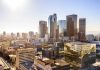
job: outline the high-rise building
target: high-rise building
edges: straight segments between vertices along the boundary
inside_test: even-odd
[[[56,39],[56,35],[57,23],[57,15],[55,14],[52,15],[50,15],[48,20],[48,24],[49,28],[48,31],[49,29],[50,39],[53,39],[54,42]]]
[[[68,35],[67,34],[66,30],[67,28],[67,24],[66,20],[60,20],[58,21],[59,27],[59,32],[61,37],[64,36]]]
[[[56,34],[56,41],[60,40],[59,39],[59,25],[57,25]]]
[[[85,35],[86,37],[86,19],[84,18],[80,18],[79,21],[79,40],[81,41],[85,41],[86,39]]]
[[[6,36],[6,32],[4,30],[3,34],[4,38]]]
[[[20,33],[18,31],[17,33],[17,37],[20,37]]]
[[[14,39],[16,38],[14,33],[11,33],[11,38]]]
[[[33,31],[29,31],[29,38],[32,39],[33,39],[34,35],[34,32]]]
[[[68,16],[67,17],[67,36],[68,36],[70,40],[72,40],[75,34],[74,31],[74,23],[72,19],[72,17]]]
[[[42,38],[44,38],[46,33],[47,33],[47,22],[45,21],[39,21],[39,26],[40,30],[39,28],[40,36]]]
[[[74,40],[77,40],[78,39],[77,28],[77,15],[75,14],[71,14],[73,15],[67,15],[71,17],[73,22],[74,22]]]
[[[27,33],[22,33],[22,37],[23,39],[27,39],[28,37]]]

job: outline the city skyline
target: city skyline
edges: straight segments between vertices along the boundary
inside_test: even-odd
[[[2,33],[4,31],[9,32],[7,33],[11,32],[15,32],[13,33],[20,32],[26,32],[31,31],[38,32],[39,30],[38,31],[39,25],[39,21],[42,20],[47,21],[48,23],[48,18],[50,14],[56,13],[57,15],[57,19],[60,20],[65,20],[67,15],[73,14],[77,14],[78,15],[78,19],[77,21],[79,24],[79,18],[86,18],[87,22],[86,27],[87,34],[90,33],[95,33],[100,32],[99,27],[100,24],[98,23],[100,22],[99,17],[99,11],[100,13],[99,6],[99,0],[80,0],[82,1],[78,0],[76,1],[70,0],[60,0],[62,1],[54,0],[55,1],[51,0],[40,0],[42,1],[38,0],[8,0],[10,1],[5,0],[1,0],[0,5],[0,33]]]

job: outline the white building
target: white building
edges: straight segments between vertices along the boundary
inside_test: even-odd
[[[95,38],[93,34],[90,34],[86,36],[86,41],[91,42],[92,40],[93,42]]]

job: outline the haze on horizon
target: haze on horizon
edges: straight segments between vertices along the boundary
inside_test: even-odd
[[[50,15],[54,13],[57,13],[57,19],[60,20],[66,19],[66,15],[75,14],[79,15],[78,16],[78,18],[86,18],[87,24],[86,22],[87,29],[86,27],[87,31],[87,35],[89,33],[100,33],[100,28],[99,30],[100,22],[100,18],[99,20],[100,14],[99,15],[100,11],[100,0],[0,0],[0,33],[2,33],[4,31],[9,32],[7,33],[12,32],[26,32],[31,31],[38,32],[39,27],[38,26],[39,20],[44,20],[48,21],[49,14]]]

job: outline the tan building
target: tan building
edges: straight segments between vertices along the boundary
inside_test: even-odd
[[[29,67],[30,69],[33,64],[34,60],[35,52],[33,48],[19,48],[21,49],[17,49],[16,52],[16,67],[17,69],[26,70],[30,70],[28,69]]]
[[[43,38],[44,38],[47,32],[47,22],[45,21],[39,21],[39,27],[40,37]]]
[[[94,63],[95,63],[96,59],[96,44],[85,43],[79,42],[71,42],[69,43],[65,43],[64,50],[65,56],[65,60],[68,61],[69,61],[74,65],[78,67],[85,67],[90,65]]]
[[[86,41],[86,19],[84,18],[80,18],[79,21],[79,40],[82,41]]]
[[[67,17],[67,35],[69,38],[69,40],[73,40],[74,34],[75,36],[74,29],[74,23],[72,19],[72,17],[68,16]]]
[[[69,64],[65,62],[67,61],[65,61],[60,59],[54,60],[47,58],[44,58],[40,59],[36,59],[34,60],[34,64],[38,69],[39,70],[68,70]]]
[[[71,14],[73,15],[69,15],[67,16],[71,17],[74,24],[74,40],[77,40],[78,39],[78,35],[77,30],[78,32],[77,27],[77,15],[75,14]]]

